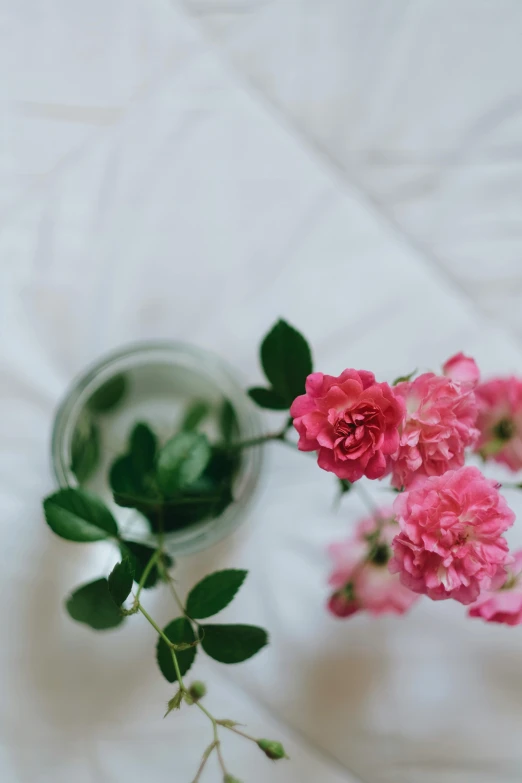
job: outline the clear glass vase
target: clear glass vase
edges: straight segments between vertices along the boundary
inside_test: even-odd
[[[178,430],[188,407],[196,401],[206,402],[209,411],[202,429],[213,443],[218,437],[218,416],[222,405],[227,404],[233,417],[234,439],[249,440],[262,434],[260,417],[233,370],[214,354],[187,344],[172,342],[156,342],[132,345],[108,355],[86,370],[72,385],[57,411],[52,434],[52,460],[55,476],[60,486],[77,486],[79,470],[74,471],[75,445],[82,436],[88,447],[95,451],[96,468],[81,483],[82,487],[100,496],[113,511],[125,536],[146,542],[153,537],[143,517],[134,509],[120,507],[114,503],[108,477],[112,462],[127,449],[130,431],[137,422],[144,422],[156,433],[161,445]],[[219,516],[194,523],[180,530],[165,534],[165,548],[176,556],[192,553],[210,546],[231,533],[246,517],[247,509],[257,485],[262,464],[262,449],[258,446],[241,450],[232,488],[233,500]],[[97,393],[111,388],[122,396],[116,404],[92,414],[90,406]]]

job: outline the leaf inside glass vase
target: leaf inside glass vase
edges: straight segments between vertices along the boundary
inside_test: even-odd
[[[202,440],[193,440],[191,444],[177,436],[174,450],[169,446],[167,457],[158,461],[158,473],[162,474],[160,485],[169,492],[165,498],[162,510],[163,519],[149,517],[154,530],[162,520],[165,532],[171,532],[205,520],[219,516],[233,500],[232,488],[238,465],[238,457],[234,454],[230,456],[218,446],[211,447],[207,440],[204,446]],[[185,470],[180,471],[176,456],[183,444],[189,459],[184,462]]]
[[[134,426],[129,438],[129,445],[127,453],[120,456],[112,463],[109,474],[109,483],[116,503],[123,507],[138,508],[141,503],[152,504],[157,503],[161,496],[156,484],[154,471],[157,448],[157,438],[147,424],[140,422]]]
[[[207,437],[203,434],[195,432],[180,432],[169,440],[159,453],[156,469],[156,474],[159,486],[165,497],[175,496],[196,482],[206,468],[211,456],[211,448]]]
[[[87,405],[91,412],[96,413],[107,413],[115,409],[121,403],[127,392],[128,388],[128,383],[125,375],[120,374],[111,378],[92,394],[88,401]]]
[[[198,400],[188,409],[182,423],[183,429],[168,440],[162,448],[158,448],[158,439],[147,424],[136,424],[129,438],[128,451],[113,461],[109,474],[109,482],[116,503],[120,506],[137,509],[148,521],[152,532],[172,532],[220,515],[233,500],[233,485],[240,463],[240,453],[228,449],[224,443],[236,437],[237,421],[232,406],[226,401],[220,410],[218,420],[220,432],[217,437],[221,445],[211,445],[206,435],[196,429],[209,414],[210,406]],[[189,424],[193,429],[186,429]]]
[[[225,444],[231,443],[234,437],[238,437],[239,429],[236,413],[232,404],[228,399],[224,399],[221,405],[219,413],[219,426],[222,438]]]
[[[189,431],[197,430],[209,415],[211,408],[207,402],[203,400],[197,400],[190,405],[185,414],[181,426],[181,430],[185,431]]]
[[[85,484],[94,473],[99,465],[100,457],[100,442],[101,438],[99,428],[88,411],[84,410],[78,418],[72,439],[71,448],[71,470],[76,477],[80,485]]]

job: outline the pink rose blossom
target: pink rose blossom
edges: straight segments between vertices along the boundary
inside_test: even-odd
[[[493,379],[477,386],[476,393],[479,409],[478,425],[480,436],[476,450],[486,459],[490,459],[506,464],[513,472],[522,469],[522,380],[515,377]]]
[[[393,542],[394,556],[389,565],[391,573],[399,573],[401,582],[415,592],[425,594],[435,600],[452,598],[466,605],[476,600],[480,591],[495,575],[499,566],[509,563],[507,543],[501,534],[513,524],[515,516],[499,492],[496,483],[485,478],[476,467],[464,467],[454,471],[449,471],[442,476],[419,479],[409,491],[399,494],[394,503],[394,511],[401,530]]]
[[[407,487],[420,476],[440,476],[448,470],[462,467],[465,459],[465,448],[474,444],[479,434],[475,426],[478,410],[473,388],[470,383],[459,383],[447,377],[426,373],[409,382],[399,383],[395,388],[396,394],[404,399],[406,410],[405,420],[400,430],[400,446],[392,456],[391,470],[393,487]]]
[[[482,592],[476,603],[469,608],[469,617],[480,617],[488,622],[502,623],[514,626],[522,623],[522,549],[513,554],[514,563],[504,568],[499,568],[498,573],[493,579],[489,590]]]
[[[474,359],[466,356],[461,352],[446,361],[443,367],[443,374],[453,380],[465,384],[470,384],[474,386],[478,383],[480,376],[480,371]]]
[[[386,472],[388,455],[397,450],[399,443],[398,427],[403,418],[404,410],[402,400],[396,398],[388,383],[376,383],[374,375],[370,372],[347,369],[338,377],[316,373],[309,375],[306,382],[306,393],[296,398],[291,407],[290,412],[299,435],[299,449],[305,451],[318,451],[318,463],[320,467],[352,482],[364,476],[373,479],[382,477]]]
[[[404,614],[419,597],[409,589],[403,586],[397,576],[389,573],[387,566],[388,560],[391,555],[391,543],[398,529],[389,509],[381,509],[378,516],[362,520],[357,527],[354,537],[342,542],[334,544],[328,549],[335,565],[328,583],[335,589],[328,602],[328,607],[331,613],[338,617],[347,617],[363,609],[375,616],[386,613]]]

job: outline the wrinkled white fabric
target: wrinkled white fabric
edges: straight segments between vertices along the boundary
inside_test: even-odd
[[[521,250],[520,211],[521,182],[515,124],[495,125],[494,143],[487,143],[489,122],[520,101],[520,7],[515,1],[395,3],[326,0],[318,5],[304,0],[196,0],[170,5],[164,0],[93,0],[82,2],[20,0],[5,7],[0,56],[4,101],[0,138],[0,481],[1,515],[0,778],[7,783],[137,783],[143,780],[189,782],[209,734],[197,713],[161,719],[170,690],[154,667],[154,637],[136,617],[118,632],[96,635],[67,619],[60,605],[76,584],[109,568],[114,557],[104,546],[80,547],[54,538],[42,521],[40,501],[53,485],[48,461],[53,410],[72,377],[97,356],[125,342],[158,337],[189,340],[223,355],[252,382],[260,380],[256,346],[267,328],[281,314],[302,329],[313,344],[316,367],[336,374],[347,366],[372,369],[385,380],[419,366],[435,368],[458,349],[473,354],[486,373],[522,370],[518,300]],[[293,761],[271,766],[255,749],[230,737],[225,749],[231,772],[250,783],[269,780],[302,783],[519,783],[522,760],[522,643],[519,631],[465,620],[462,606],[421,601],[405,619],[335,621],[326,614],[327,543],[342,536],[364,508],[353,492],[333,511],[334,480],[306,457],[274,445],[268,448],[262,484],[244,526],[229,540],[180,564],[182,586],[221,564],[250,568],[249,580],[225,617],[266,625],[272,635],[269,649],[239,668],[200,663],[193,673],[210,684],[209,706],[247,724],[252,732],[282,739]],[[165,622],[173,617],[167,597],[149,596],[150,607]],[[514,527],[509,540],[522,544],[522,528]],[[513,491],[508,500],[520,511],[522,502]],[[213,765],[203,781],[220,779]]]

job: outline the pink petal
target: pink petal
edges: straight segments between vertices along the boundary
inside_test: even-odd
[[[365,471],[365,475],[370,479],[377,479],[383,476],[386,471],[387,463],[382,451],[377,451],[368,462]]]
[[[290,415],[294,418],[300,417],[316,410],[316,403],[309,395],[305,394],[295,398],[290,408]]]
[[[322,396],[323,394],[324,375],[318,372],[308,375],[305,384],[306,394],[313,398],[314,397]]]

